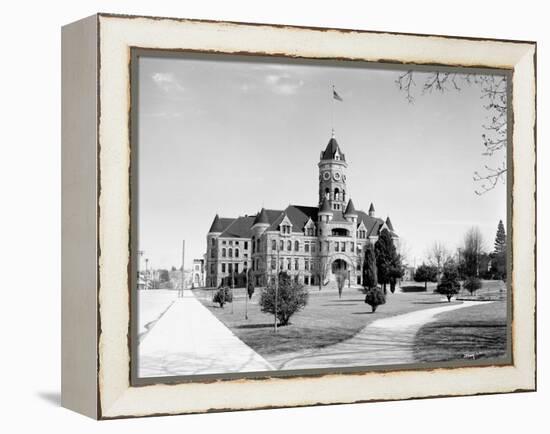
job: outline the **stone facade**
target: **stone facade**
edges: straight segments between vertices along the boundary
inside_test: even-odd
[[[295,280],[306,285],[326,284],[335,278],[337,273],[342,272],[351,285],[361,285],[363,252],[367,243],[374,243],[382,230],[387,229],[397,243],[398,239],[389,217],[385,221],[375,216],[375,209],[371,203],[368,213],[356,210],[352,200],[348,197],[346,172],[347,164],[344,154],[333,136],[320,156],[319,167],[319,181],[318,205],[314,207],[308,206],[290,205],[284,210],[262,209],[257,215],[234,218],[220,218],[217,214],[207,235],[206,286],[219,286],[223,282],[240,286],[246,282],[246,271],[250,269],[249,276],[257,286],[265,285],[276,276],[278,270],[285,271]]]
[[[202,287],[205,286],[205,270],[204,268],[205,260],[201,258],[193,259],[192,274],[192,288]]]

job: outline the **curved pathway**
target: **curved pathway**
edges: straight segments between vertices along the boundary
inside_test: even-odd
[[[435,320],[436,315],[454,310],[474,306],[486,302],[466,301],[460,304],[453,304],[435,308],[431,308],[376,320],[364,328],[356,336],[337,344],[305,352],[299,352],[272,357],[268,359],[276,369],[286,369],[329,368],[339,367],[408,364],[416,362],[413,355],[415,334],[425,324]]]

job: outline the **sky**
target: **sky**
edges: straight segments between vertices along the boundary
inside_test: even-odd
[[[262,208],[283,209],[290,204],[317,206],[319,155],[330,139],[332,128],[348,163],[347,190],[357,209],[367,210],[372,201],[380,218],[390,217],[404,247],[408,264],[419,265],[425,258],[428,247],[438,240],[452,250],[457,248],[469,227],[478,226],[484,236],[486,248],[491,251],[499,219],[506,223],[506,186],[501,184],[486,194],[476,196],[473,173],[487,165],[496,166],[505,158],[502,153],[492,157],[483,156],[482,134],[489,115],[477,85],[464,85],[457,91],[423,93],[421,87],[427,73],[415,72],[416,99],[410,104],[395,83],[402,71],[376,68],[355,62],[317,63],[269,58],[248,57],[230,60],[212,54],[183,57],[141,57],[139,61],[138,140],[138,245],[153,268],[181,266],[181,243],[186,240],[186,269],[194,258],[201,258],[206,248],[206,235],[215,215],[230,217],[255,214]],[[332,98],[332,84],[343,99],[340,103]]]

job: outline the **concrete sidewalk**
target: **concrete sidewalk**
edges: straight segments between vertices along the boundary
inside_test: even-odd
[[[274,369],[268,362],[239,339],[221,322],[202,305],[190,291],[185,291],[183,298],[178,298],[158,320],[152,329],[148,332],[139,345],[139,377],[177,376],[186,375],[264,371]]]
[[[415,363],[414,352],[414,342],[416,333],[423,325],[435,320],[438,314],[477,305],[485,302],[466,301],[460,304],[446,305],[389,317],[377,320],[368,325],[352,338],[337,344],[314,350],[282,355],[270,358],[271,363],[278,369],[284,370],[288,369],[327,368],[345,366],[397,365]]]

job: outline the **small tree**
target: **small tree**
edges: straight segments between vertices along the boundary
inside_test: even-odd
[[[474,294],[476,290],[481,288],[481,280],[475,277],[470,276],[468,277],[467,277],[463,284],[463,287],[468,290],[471,294]]]
[[[234,301],[233,300],[233,296],[231,288],[230,288],[226,286],[219,288],[215,293],[213,297],[213,302],[219,304],[222,309],[226,303]]]
[[[480,258],[483,251],[483,238],[480,230],[476,227],[471,227],[464,236],[464,244],[462,249],[463,273],[465,277],[479,277],[479,272]]]
[[[375,312],[378,306],[386,303],[386,298],[382,290],[378,288],[372,288],[367,290],[365,298],[365,303],[370,305],[373,313]]]
[[[438,275],[437,267],[429,265],[423,263],[422,265],[417,268],[415,272],[414,277],[415,282],[424,282],[425,286],[425,290],[427,290],[427,282],[437,282],[437,273]]]
[[[248,298],[251,299],[254,293],[255,289],[253,278],[252,269],[250,269],[247,271],[248,281],[247,290]]]
[[[281,272],[278,277],[279,283],[277,288],[275,283],[270,282],[266,288],[262,290],[259,302],[262,312],[272,314],[276,313],[280,326],[288,325],[291,316],[302,309],[307,305],[309,295],[304,286],[292,280],[287,273]]]
[[[459,276],[458,270],[456,266],[453,261],[448,261],[444,266],[442,275],[440,283],[437,286],[436,292],[446,296],[449,303],[451,300],[452,296],[458,294],[460,289]]]
[[[344,270],[338,270],[336,274],[336,279],[339,297],[340,299],[342,296],[343,289],[345,285],[346,275],[346,271]]]
[[[435,241],[428,250],[428,261],[429,265],[435,266],[437,270],[437,279],[441,275],[444,264],[451,258],[451,254],[443,244],[439,241]]]
[[[159,281],[162,282],[166,282],[170,280],[170,278],[169,271],[165,269],[160,269],[159,272]]]

